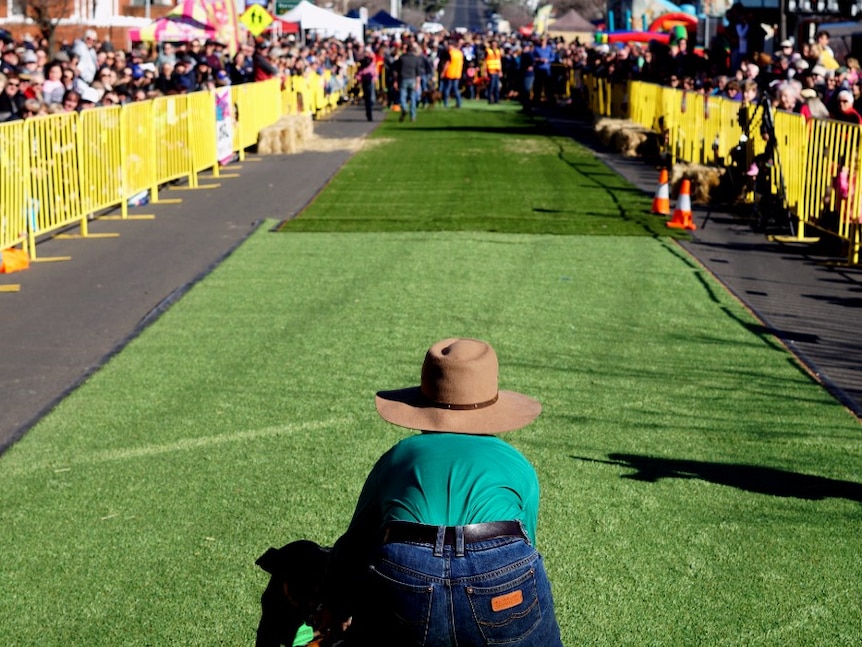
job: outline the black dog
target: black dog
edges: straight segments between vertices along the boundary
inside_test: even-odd
[[[261,598],[262,613],[257,632],[256,647],[279,647],[283,645],[292,646],[297,633],[302,624],[307,622],[319,604],[320,588],[329,560],[330,550],[308,540],[298,540],[290,543],[279,549],[269,548],[255,563],[272,576]]]

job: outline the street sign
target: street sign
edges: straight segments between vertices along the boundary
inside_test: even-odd
[[[281,15],[287,12],[297,6],[300,0],[275,0],[275,11],[276,15]]]
[[[259,36],[274,20],[267,10],[258,4],[253,4],[240,16],[240,20],[254,36]]]

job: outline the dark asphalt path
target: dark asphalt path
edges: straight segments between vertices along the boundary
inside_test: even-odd
[[[451,0],[445,4],[445,12],[440,21],[448,31],[452,32],[460,28],[472,32],[486,32],[488,6],[481,0]]]
[[[120,237],[47,241],[37,246],[38,257],[71,256],[71,261],[33,264],[26,272],[0,276],[0,284],[20,284],[20,292],[0,294],[0,452],[21,436],[32,424],[132,338],[148,320],[216,266],[266,218],[284,219],[298,213],[322,188],[352,154],[347,148],[330,152],[305,152],[295,155],[271,156],[250,155],[245,162],[225,167],[221,174],[239,177],[200,176],[200,184],[222,183],[220,188],[190,190],[182,187],[160,191],[160,199],[182,198],[182,204],[151,204],[130,210],[130,214],[155,214],[156,220],[96,221],[89,224],[91,233],[120,233]],[[322,139],[356,140],[373,130],[360,108],[348,107],[315,124],[314,133]]]
[[[754,233],[747,224],[727,213],[712,212],[694,207],[693,212],[694,221],[698,226],[690,242],[680,242],[681,246],[714,275],[761,320],[763,327],[755,331],[775,335],[831,393],[858,417],[862,418],[862,273],[862,268],[841,268],[827,263],[840,259],[825,255],[829,250],[820,245],[771,243],[763,233]],[[590,125],[583,120],[546,115],[560,132],[574,138],[592,149],[608,166],[649,195],[654,194],[659,172],[641,160],[624,158],[604,151],[597,142]]]

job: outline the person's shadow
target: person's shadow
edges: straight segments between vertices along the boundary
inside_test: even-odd
[[[665,478],[696,479],[761,494],[810,500],[822,500],[828,498],[840,498],[862,503],[862,484],[754,465],[718,463],[679,459],[671,459],[620,453],[608,454],[608,461],[577,456],[571,457],[578,460],[617,466],[636,470],[631,474],[622,475],[624,478],[653,483]]]

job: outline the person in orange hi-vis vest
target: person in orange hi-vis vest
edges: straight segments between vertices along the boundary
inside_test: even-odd
[[[486,55],[485,60],[487,72],[489,77],[488,100],[489,104],[499,103],[500,99],[502,70],[502,52],[499,47],[497,40],[491,40],[486,50]]]
[[[456,40],[450,40],[446,53],[447,59],[444,64],[441,74],[441,90],[444,107],[448,107],[448,98],[454,92],[456,107],[460,109],[462,101],[460,90],[460,83],[463,71],[464,57],[460,49]]]

